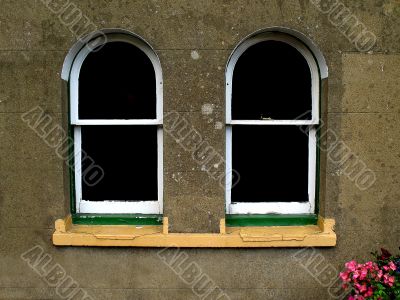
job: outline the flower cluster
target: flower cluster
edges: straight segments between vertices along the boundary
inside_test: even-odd
[[[360,264],[353,260],[346,263],[345,266],[345,271],[340,273],[340,277],[343,283],[343,289],[347,289],[351,288],[351,294],[347,300],[365,300],[367,299],[382,300],[400,299],[400,256],[392,256],[386,249],[382,249],[382,254],[372,253],[376,256],[376,261],[369,261],[363,264]]]

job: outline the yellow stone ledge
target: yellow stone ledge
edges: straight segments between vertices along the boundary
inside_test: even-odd
[[[210,248],[243,247],[331,247],[336,245],[336,235],[334,231],[335,220],[331,219],[327,219],[319,218],[318,225],[297,226],[241,227],[225,227],[225,219],[221,219],[220,228],[220,233],[168,233],[168,218],[164,217],[162,226],[113,225],[73,225],[70,216],[65,219],[60,219],[55,222],[55,231],[53,235],[53,244],[57,246],[98,246],[105,247],[110,246],[133,247],[206,247]]]

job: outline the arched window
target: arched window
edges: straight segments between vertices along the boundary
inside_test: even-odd
[[[317,63],[311,51],[298,39],[288,34],[277,32],[265,32],[247,39],[239,45],[233,53],[227,66],[226,83],[226,130],[227,174],[232,174],[231,170],[240,175],[240,179],[233,187],[230,178],[226,179],[226,209],[228,214],[315,214],[317,155],[317,127],[320,122],[319,104],[320,92],[320,76]]]
[[[74,177],[75,213],[123,213],[162,214],[162,197],[163,191],[162,174],[162,74],[159,59],[150,46],[137,36],[119,32],[111,32],[105,35],[105,39],[94,49],[83,45],[74,58],[69,77],[70,107],[70,124],[74,142]],[[98,166],[98,173],[86,172],[94,165]]]

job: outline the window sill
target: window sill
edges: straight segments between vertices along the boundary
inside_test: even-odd
[[[168,218],[164,217],[163,221],[163,225],[147,225],[143,226],[133,225],[84,225],[72,224],[72,219],[69,215],[66,219],[60,219],[55,222],[55,231],[53,235],[53,244],[57,246],[99,246],[104,247],[111,246],[134,247],[206,247],[210,248],[259,247],[331,247],[336,245],[336,235],[334,231],[335,220],[331,219],[324,219],[320,217],[317,225],[291,226],[247,227],[225,227],[225,219],[221,219],[220,233],[168,233]]]

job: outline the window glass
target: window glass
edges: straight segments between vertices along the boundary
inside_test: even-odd
[[[312,96],[311,89],[311,76],[310,69],[303,55],[295,48],[283,42],[269,40],[261,42],[249,47],[241,56],[237,62],[234,69],[232,84],[232,119],[239,120],[259,120],[268,119],[279,120],[302,119],[311,119]]]
[[[269,126],[246,125],[244,126],[232,126],[232,168],[240,174],[240,181],[232,188],[231,192],[232,202],[304,202],[308,201],[308,135],[301,131],[298,126]]]
[[[101,166],[104,172],[104,176],[102,180],[94,186],[87,185],[84,179],[82,183],[82,200],[99,201],[109,200],[136,201],[140,201],[157,200],[157,127],[155,126],[135,126],[102,125],[100,126],[82,126],[82,171],[85,171],[90,163],[83,153],[94,160],[97,165]]]
[[[156,119],[156,81],[154,68],[150,59],[143,51],[131,44],[123,42],[110,42],[97,51],[89,53],[82,65],[79,77],[79,105],[78,107],[80,119]]]

